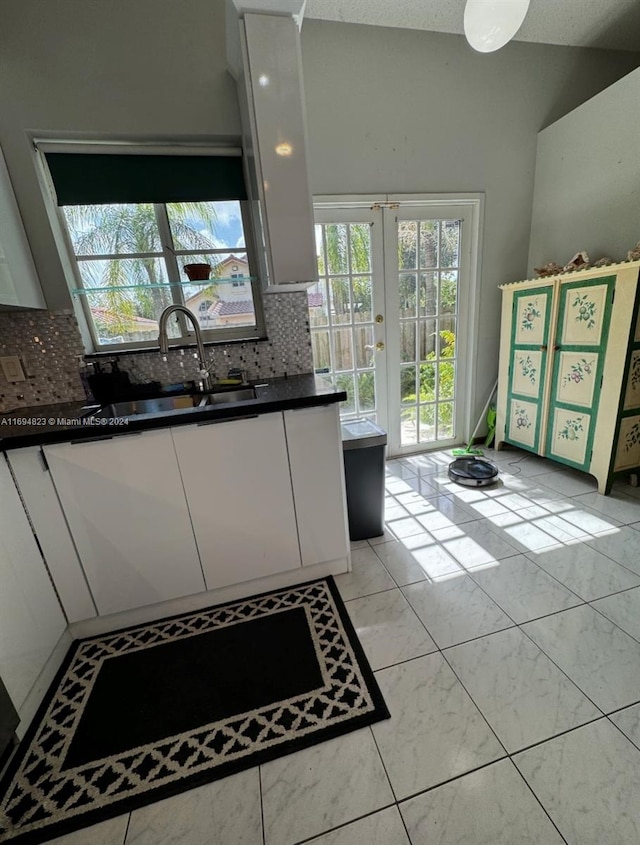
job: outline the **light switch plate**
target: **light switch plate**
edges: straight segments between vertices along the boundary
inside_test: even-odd
[[[4,357],[0,357],[0,365],[7,381],[12,382],[17,382],[27,380],[20,360],[19,356],[6,356]]]

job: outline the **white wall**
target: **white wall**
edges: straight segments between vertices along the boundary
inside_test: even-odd
[[[586,250],[593,261],[607,255],[617,261],[626,259],[626,254],[640,239],[640,69],[637,69],[541,132],[538,137],[532,227],[529,251],[529,274],[537,266],[552,260],[563,265],[579,250]]]
[[[62,137],[194,140],[203,141],[221,136],[240,137],[240,126],[235,86],[226,69],[224,0],[17,0],[2,0],[0,15],[0,146],[4,153],[49,308],[69,308],[69,295],[39,189],[28,133],[58,135]]]
[[[526,276],[537,132],[639,64],[639,55],[512,42],[495,54],[474,53],[462,36],[307,20],[302,27],[302,49],[307,112],[311,187],[314,194],[486,192],[480,307],[480,347],[477,362],[476,414],[480,412],[497,372],[499,317],[499,284]]]

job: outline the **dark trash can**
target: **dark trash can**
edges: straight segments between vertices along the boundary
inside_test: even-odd
[[[386,432],[368,419],[359,419],[342,423],[342,435],[349,531],[351,541],[366,539],[381,535],[384,529],[384,497]]]

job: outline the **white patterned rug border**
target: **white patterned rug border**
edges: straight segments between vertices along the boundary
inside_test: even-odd
[[[57,829],[66,822],[103,812],[106,819],[138,799],[138,806],[168,795],[264,761],[265,756],[278,757],[280,747],[318,734],[318,741],[332,734],[343,733],[348,722],[374,721],[388,714],[364,656],[331,578],[327,578],[216,606],[78,641],[71,649],[69,660],[52,686],[51,696],[29,733],[28,746],[0,803],[0,842],[37,841],[28,834]],[[64,770],[64,760],[101,667],[106,660],[278,613],[297,608],[304,609],[324,685],[289,699],[211,723],[95,761]]]

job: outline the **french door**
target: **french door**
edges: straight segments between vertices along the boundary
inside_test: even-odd
[[[468,428],[466,417],[466,381],[469,353],[472,251],[476,241],[477,209],[472,202],[447,206],[443,203],[394,201],[390,198],[381,203],[369,200],[347,203],[319,202],[315,211],[319,282],[308,291],[311,334],[315,368],[348,393],[340,411],[343,419],[363,417],[374,420],[388,432],[388,451],[391,456],[462,443]]]

